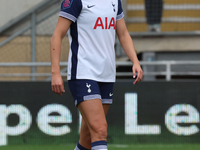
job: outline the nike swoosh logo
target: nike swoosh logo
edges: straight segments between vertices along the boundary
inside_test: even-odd
[[[92,6],[88,5],[87,4],[87,8],[91,8],[95,6],[96,5],[90,5]]]
[[[112,97],[113,95],[113,93],[110,93],[109,96]]]

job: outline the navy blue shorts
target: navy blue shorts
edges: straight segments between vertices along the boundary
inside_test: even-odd
[[[75,80],[69,80],[68,83],[69,88],[74,98],[75,105],[76,105],[83,101],[95,99],[101,99],[103,105],[104,104],[112,104],[113,98],[113,87],[114,83],[112,82],[99,82],[91,80],[79,79]]]

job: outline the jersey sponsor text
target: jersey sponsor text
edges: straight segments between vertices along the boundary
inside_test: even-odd
[[[113,16],[111,19],[108,25],[108,17],[105,17],[105,23],[104,25],[101,17],[98,17],[95,24],[93,29],[97,29],[97,27],[99,27],[103,29],[110,29],[112,26],[114,30],[115,28],[115,19]]]

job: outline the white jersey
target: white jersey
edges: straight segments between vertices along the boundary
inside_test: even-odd
[[[73,21],[68,31],[68,35],[70,44],[70,49],[68,61],[68,80],[79,79],[89,79],[101,82],[115,82],[116,71],[115,58],[115,51],[114,47],[115,41],[115,37],[116,21],[124,17],[121,4],[121,0],[64,0],[62,4],[61,9],[59,16],[69,19]]]

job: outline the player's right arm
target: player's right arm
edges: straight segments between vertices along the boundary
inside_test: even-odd
[[[51,58],[51,68],[52,78],[51,82],[52,90],[53,92],[58,94],[61,95],[65,92],[64,87],[63,81],[60,72],[60,60],[61,48],[61,44],[62,40],[66,34],[70,26],[72,21],[62,17],[59,17],[58,20],[55,30],[51,39],[51,46],[50,50]]]

